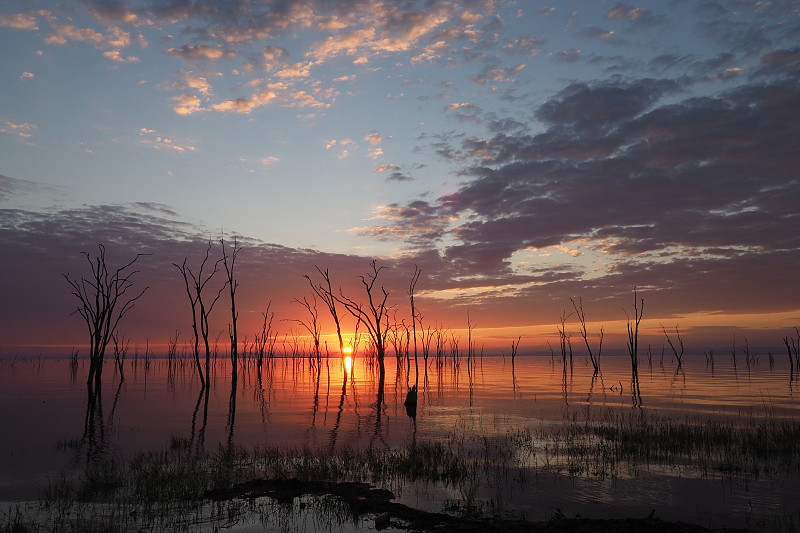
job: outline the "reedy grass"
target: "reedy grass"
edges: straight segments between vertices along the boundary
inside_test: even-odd
[[[720,479],[783,479],[800,474],[800,424],[794,420],[774,417],[740,419],[661,416],[656,412],[637,409],[594,409],[591,414],[575,411],[564,415],[564,420],[508,429],[508,421],[481,422],[461,418],[451,433],[441,440],[415,440],[399,447],[315,449],[306,447],[270,446],[247,448],[234,445],[198,452],[187,439],[173,437],[163,450],[140,452],[128,458],[110,456],[94,461],[77,477],[62,476],[44,487],[37,504],[18,505],[0,513],[0,532],[55,531],[208,530],[236,520],[289,520],[286,507],[264,499],[218,501],[208,498],[211,491],[223,490],[254,479],[285,479],[365,482],[397,493],[412,484],[444,487],[457,497],[441,505],[466,513],[503,513],[509,503],[508,490],[523,491],[528,483],[549,476],[607,478],[634,477],[642,474]],[[339,521],[344,514],[335,498],[311,498],[324,520]]]

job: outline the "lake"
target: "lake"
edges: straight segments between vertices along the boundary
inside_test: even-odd
[[[629,356],[602,356],[599,376],[583,356],[564,363],[560,357],[526,356],[490,356],[429,359],[426,369],[421,357],[416,379],[414,361],[387,357],[384,385],[380,388],[377,368],[368,358],[356,357],[349,375],[340,359],[274,358],[259,373],[251,361],[241,360],[235,383],[231,378],[230,362],[223,356],[212,362],[211,384],[205,395],[191,359],[129,358],[123,365],[124,380],[112,359],[105,363],[101,393],[90,397],[87,386],[88,361],[63,359],[0,360],[0,408],[3,431],[0,441],[0,502],[35,500],[49,481],[81,469],[93,453],[125,457],[138,451],[163,449],[176,439],[202,450],[232,444],[249,447],[272,445],[319,450],[403,447],[422,442],[481,442],[524,437],[526,444],[515,451],[514,467],[520,479],[484,480],[469,497],[501,507],[506,514],[546,521],[556,513],[603,518],[655,516],[705,525],[792,530],[800,525],[800,444],[788,443],[790,461],[758,457],[758,441],[744,452],[733,451],[736,441],[705,451],[691,448],[692,435],[729,435],[732,441],[763,438],[764,431],[793,435],[800,419],[797,376],[791,376],[787,356],[730,357],[685,356],[681,367],[669,356],[640,357],[636,392]],[[401,502],[435,512],[463,494],[445,484],[410,483],[393,489]],[[675,440],[677,446],[650,450],[651,443],[636,441],[643,427],[659,441]],[[417,382],[419,391],[415,417],[403,405],[409,387]]]

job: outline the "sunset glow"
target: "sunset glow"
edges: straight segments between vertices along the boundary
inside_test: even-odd
[[[278,352],[311,349],[316,324],[320,350],[335,351],[340,338],[329,308],[310,288],[317,285],[367,311],[371,305],[362,280],[374,258],[382,269],[371,296],[387,295],[385,325],[396,338],[408,328],[441,333],[450,348],[472,336],[476,346],[498,356],[521,336],[520,354],[549,354],[562,315],[576,351],[581,349],[572,300],[582,299],[590,333],[605,327],[607,349],[622,352],[635,287],[644,301],[644,345],[660,351],[664,342],[661,326],[681,329],[691,353],[727,349],[744,342],[761,353],[782,351],[782,338],[800,327],[800,212],[800,17],[794,2],[668,3],[646,0],[634,5],[581,1],[566,6],[501,0],[366,2],[308,0],[281,2],[222,0],[58,3],[50,0],[12,0],[0,6],[0,44],[4,51],[0,94],[0,356],[86,353],[88,337],[62,273],[81,277],[91,266],[84,255],[106,245],[112,270],[141,253],[133,288],[148,290],[119,325],[134,346],[188,353],[193,349],[191,308],[176,263],[199,273],[209,242],[212,246],[204,275],[223,257],[219,239],[242,246],[236,265],[238,327],[241,350],[263,332],[268,315]],[[208,319],[209,337],[224,352],[232,322],[222,263],[204,290],[220,297]],[[359,354],[370,334],[340,305],[341,330],[360,332]],[[408,291],[416,267],[421,270],[412,319]]]

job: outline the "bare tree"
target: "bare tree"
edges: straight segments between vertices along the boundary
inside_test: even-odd
[[[582,304],[582,298],[579,297],[577,305],[574,299],[570,298],[574,308],[581,325],[580,333],[583,338],[589,354],[590,359],[593,365],[595,375],[600,371],[599,363],[604,335],[604,329],[602,325],[599,334],[599,343],[596,358],[588,341],[588,335],[586,325],[585,315]]]
[[[227,283],[221,287],[209,305],[203,298],[203,292],[207,284],[219,270],[219,265],[222,259],[217,260],[210,272],[204,273],[209,257],[212,246],[210,241],[197,275],[186,265],[187,259],[186,257],[181,265],[172,263],[182,274],[192,310],[194,345],[194,356],[202,387],[206,387],[209,381],[210,373],[210,347],[208,339],[209,331],[209,318],[214,306],[219,299]],[[200,334],[204,342],[205,352],[205,377],[204,377],[199,358],[199,346],[198,321],[200,325]]]
[[[220,238],[220,242],[222,247],[222,256],[223,263],[227,276],[227,286],[229,287],[231,308],[231,322],[229,325],[229,333],[231,344],[231,348],[230,352],[232,377],[236,378],[238,361],[238,335],[237,328],[238,312],[236,311],[235,294],[238,287],[238,282],[235,278],[234,271],[236,258],[241,249],[238,245],[238,241],[234,237],[233,246],[230,258],[230,265],[228,262],[228,257],[225,247],[224,238]]]
[[[386,339],[389,328],[388,323],[388,308],[386,304],[389,294],[384,287],[380,287],[382,296],[376,294],[375,286],[380,273],[385,267],[377,267],[376,259],[371,261],[372,271],[360,277],[368,298],[368,306],[366,310],[359,304],[344,295],[340,288],[340,295],[336,298],[358,322],[364,325],[374,346],[378,360],[382,379],[385,374],[384,359],[385,355]]]
[[[115,270],[109,270],[106,262],[105,248],[102,244],[98,244],[99,251],[97,257],[91,257],[89,253],[82,252],[89,263],[92,276],[71,279],[68,273],[61,273],[72,288],[72,294],[79,300],[79,304],[72,314],[79,314],[86,324],[90,339],[90,368],[87,382],[91,388],[93,379],[100,386],[104,358],[107,346],[113,338],[120,321],[134,306],[135,302],[150,288],[146,286],[142,291],[132,295],[127,294],[133,285],[132,277],[139,271],[132,269],[139,257],[150,254],[137,254],[131,261]]]
[[[418,318],[416,313],[414,297],[415,292],[415,288],[421,274],[421,270],[415,264],[415,270],[410,281],[408,294],[410,299],[410,304],[412,315],[412,328],[414,352],[415,370],[415,386],[418,385],[419,372],[418,365],[417,339],[416,326]]]
[[[566,369],[567,353],[570,355],[570,368],[572,368],[572,354],[571,339],[569,334],[567,334],[565,325],[567,320],[572,314],[567,315],[564,309],[560,318],[561,327],[556,326],[559,333],[562,357],[562,363]]]
[[[673,343],[671,338],[662,324],[662,330],[671,349],[678,362],[678,369],[682,368],[682,359],[684,352],[684,346],[682,338],[679,329],[678,325],[675,326],[675,331],[677,336],[677,340],[679,343],[680,351],[677,350]]]
[[[312,335],[312,339],[314,346],[314,354],[317,361],[320,359],[320,341],[321,331],[318,317],[317,302],[316,297],[312,295],[312,302],[309,302],[305,296],[302,301],[295,299],[293,301],[303,306],[308,312],[308,319],[297,319],[291,320],[300,324]]]
[[[787,335],[783,339],[785,345],[786,345],[788,353],[790,365],[790,377],[794,374],[796,364],[800,369],[800,329],[795,327],[796,338],[793,338]]]
[[[637,293],[636,287],[634,287],[634,307],[633,326],[630,318],[626,310],[628,340],[627,345],[632,367],[632,387],[634,404],[641,407],[641,396],[639,388],[638,371],[638,340],[639,326],[643,315],[644,299],[639,299]]]
[[[631,319],[626,310],[627,322],[628,341],[627,343],[628,351],[631,358],[632,368],[634,371],[638,371],[638,339],[639,325],[643,315],[644,299],[639,300],[636,287],[634,287],[634,321],[632,326]]]
[[[308,275],[304,275],[314,292],[327,306],[335,324],[339,343],[340,355],[344,354],[344,345],[341,332],[340,322],[336,307],[336,298],[332,290],[332,286],[328,269],[322,271],[318,266],[314,266],[323,278],[324,283],[314,283]]]

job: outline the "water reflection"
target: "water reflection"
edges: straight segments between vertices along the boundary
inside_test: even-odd
[[[229,401],[228,417],[226,426],[228,429],[228,436],[227,443],[229,447],[232,445],[233,441],[236,413],[236,397],[237,393],[238,377],[236,372],[232,372],[231,379],[231,389]],[[232,368],[236,367],[235,362]]]
[[[190,446],[199,452],[204,450],[205,442],[205,436],[208,420],[208,411],[210,392],[210,388],[206,386],[201,386],[192,416],[190,442]],[[202,402],[203,408],[200,430],[197,430],[197,416]]]
[[[87,384],[87,401],[82,442],[86,449],[86,453],[87,461],[91,461],[102,454],[106,448],[105,431],[105,418],[103,414],[102,391],[102,382],[99,380],[89,380]]]
[[[52,371],[48,387],[64,406],[73,400],[72,417],[60,416],[72,425],[42,424],[36,439],[51,444],[64,439],[80,441],[84,460],[91,461],[112,449],[116,453],[162,448],[174,435],[188,441],[190,450],[212,450],[219,444],[295,446],[334,451],[344,448],[387,448],[443,440],[461,430],[493,437],[529,427],[559,427],[579,416],[603,418],[617,416],[633,420],[652,414],[708,420],[779,420],[800,418],[795,389],[798,367],[790,364],[786,356],[774,357],[774,366],[752,356],[748,375],[740,357],[738,370],[729,357],[686,357],[678,371],[677,362],[666,357],[634,374],[629,357],[605,356],[602,371],[595,374],[590,364],[578,357],[571,366],[568,357],[544,358],[519,357],[510,365],[500,357],[430,357],[430,368],[423,362],[419,378],[411,379],[409,361],[388,361],[384,369],[366,354],[347,366],[343,359],[265,358],[262,365],[241,358],[238,376],[232,377],[227,361],[219,360],[208,387],[201,387],[191,362],[152,360],[149,366],[133,359],[125,361],[124,372],[106,373],[100,386],[77,379],[71,360]],[[24,391],[44,391],[40,376],[48,376],[47,361],[33,378],[11,372],[0,365],[1,391],[7,406]],[[408,402],[410,390],[416,390],[416,402]],[[31,413],[43,406],[31,401]]]

